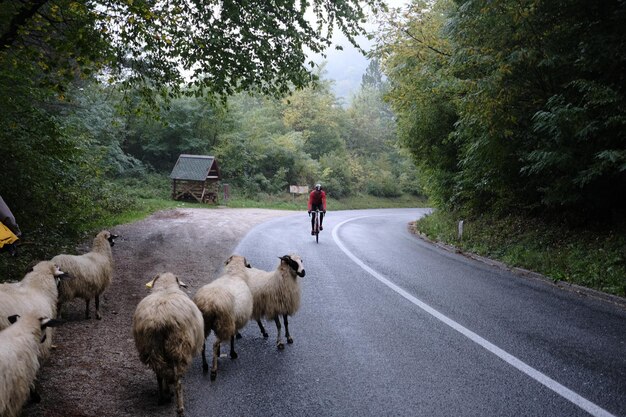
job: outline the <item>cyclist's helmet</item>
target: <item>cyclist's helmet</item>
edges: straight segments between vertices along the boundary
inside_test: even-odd
[[[319,191],[320,189],[321,191],[321,183],[320,185],[319,183],[315,185],[315,189]]]

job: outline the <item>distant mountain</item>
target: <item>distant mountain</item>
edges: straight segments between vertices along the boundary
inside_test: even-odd
[[[327,56],[326,60],[320,56],[312,56],[312,59],[319,64],[326,61],[326,78],[330,79],[334,81],[333,90],[338,98],[341,98],[348,104],[353,94],[357,92],[360,87],[362,75],[364,74],[369,62],[366,57],[350,44],[343,34],[339,33],[335,33],[333,37],[333,44],[342,46],[344,50],[337,50],[333,47],[326,51]],[[364,37],[359,37],[357,40],[362,49],[369,51],[373,46],[373,42]],[[403,7],[408,4],[412,0],[385,0],[389,7]],[[373,31],[378,28],[373,22],[365,27],[369,31]]]
[[[347,41],[344,37],[336,43],[342,46],[344,50],[337,50],[333,49],[327,51],[326,66],[326,77],[334,81],[333,86],[333,90],[338,98],[343,98],[347,104],[351,97],[360,87],[362,75],[364,74],[369,62],[367,58]],[[372,46],[371,42],[365,39],[359,39],[359,43],[364,50],[369,50]]]

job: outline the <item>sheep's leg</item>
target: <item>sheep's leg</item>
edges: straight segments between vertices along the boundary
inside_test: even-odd
[[[220,350],[220,340],[218,339],[214,342],[213,347],[213,352],[212,365],[210,377],[211,381],[213,381],[216,379],[217,371],[217,363]]]
[[[290,335],[288,325],[288,315],[284,313],[283,317],[285,330],[285,334],[287,341],[288,344],[292,344],[293,343],[293,339]]]
[[[230,355],[231,359],[236,359],[238,356],[234,348],[235,341],[235,337],[233,336],[231,336],[230,345]]]
[[[99,320],[103,319],[100,313],[99,308],[100,304],[99,295],[96,295],[95,298],[96,317]]]
[[[257,320],[257,323],[262,334],[264,338],[267,338],[269,336],[264,327],[261,321],[262,320]]]
[[[86,319],[90,319],[90,309],[89,311],[90,300],[88,297],[86,300],[85,298],[86,308],[85,313],[85,317]]]
[[[163,394],[162,379],[159,374],[156,374],[158,387],[158,404],[160,405],[164,403],[163,398]]]
[[[57,302],[57,319],[62,319],[62,315],[61,311],[62,307],[62,303],[60,302],[61,301]]]
[[[281,350],[284,349],[284,344],[282,340],[281,329],[281,325],[280,320],[278,314],[274,319],[277,329],[277,348]]]
[[[237,339],[241,339],[242,337],[241,333],[238,331],[236,333],[236,337]]]
[[[203,343],[202,354],[202,367],[204,372],[208,372],[209,367],[206,359],[206,342]]]
[[[158,404],[161,405],[171,402],[171,396],[169,390],[169,386],[167,380],[163,377],[157,373],[158,393]]]
[[[179,373],[175,371],[175,387],[177,406],[177,412],[179,416],[182,416],[184,412],[184,402],[182,388],[182,384],[181,377],[177,374]]]
[[[34,403],[40,403],[41,401],[41,397],[38,393],[35,387],[31,387],[30,390],[30,401]]]

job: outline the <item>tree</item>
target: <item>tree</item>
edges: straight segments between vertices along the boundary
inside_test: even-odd
[[[455,102],[458,88],[455,78],[450,74],[451,46],[443,31],[448,12],[454,6],[449,0],[433,2],[417,1],[401,14],[395,10],[387,19],[387,25],[380,35],[378,52],[389,80],[390,89],[385,98],[396,114],[399,143],[409,151],[425,179],[424,188],[433,201],[440,207],[452,207],[455,201],[455,178],[458,173],[459,149],[452,137],[458,117]]]
[[[388,104],[383,101],[384,92],[374,85],[367,83],[363,83],[361,88],[355,95],[351,102],[350,106],[346,111],[346,115],[349,121],[349,129],[345,139],[348,149],[358,154],[373,156],[392,150],[396,142],[395,125],[396,127],[394,116]]]
[[[112,83],[121,82],[137,86],[150,97],[155,88],[164,96],[176,95],[181,92],[205,92],[227,96],[236,91],[258,89],[263,93],[279,95],[287,93],[292,86],[305,86],[311,81],[311,75],[305,66],[305,48],[319,54],[330,46],[332,35],[337,28],[357,47],[355,37],[364,33],[360,25],[366,18],[366,6],[375,12],[385,5],[379,0],[362,0],[265,2],[224,0],[169,0],[158,2],[143,0],[103,0],[91,2],[76,2],[72,0],[26,0],[19,2],[5,2],[0,13],[0,60],[15,63],[18,57],[30,63],[36,63],[48,72],[47,76],[52,82],[60,80],[58,76],[89,75],[95,71],[104,70],[103,76]],[[56,70],[55,76],[49,76],[52,69]]]
[[[218,141],[218,136],[223,130],[222,125],[226,123],[224,119],[224,111],[221,106],[207,101],[201,98],[189,97],[179,97],[172,100],[167,109],[160,109],[158,120],[141,114],[127,114],[125,122],[126,133],[123,137],[122,149],[129,154],[160,172],[170,172],[179,155],[183,153],[194,154],[210,154]]]
[[[305,143],[305,150],[312,158],[317,159],[326,154],[343,149],[345,144],[342,138],[342,130],[343,108],[339,105],[335,96],[331,91],[329,82],[322,80],[318,85],[294,92],[289,98],[284,100],[285,106],[283,117],[284,123],[288,128],[302,133]]]
[[[384,76],[382,72],[379,59],[376,56],[369,61],[365,74],[363,74],[361,84],[361,88],[372,88],[381,92],[385,91],[385,82],[383,79]]]
[[[618,1],[596,2],[589,0],[572,0],[556,3],[533,0],[517,1],[510,0],[482,6],[473,1],[458,1],[460,7],[452,14],[449,27],[454,46],[453,72],[466,88],[458,103],[460,117],[455,136],[464,145],[458,184],[467,192],[465,199],[475,205],[540,209],[586,217],[609,210],[623,213],[626,191],[626,85],[624,77],[626,70],[626,55],[623,47],[626,35],[622,29],[626,23],[626,4]]]

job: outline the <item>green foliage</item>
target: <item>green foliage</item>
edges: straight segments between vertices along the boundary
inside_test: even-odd
[[[120,146],[127,154],[159,171],[171,171],[180,154],[210,154],[213,147],[217,144],[218,134],[222,132],[222,127],[225,123],[223,111],[220,107],[208,101],[198,98],[181,97],[172,100],[167,108],[161,108],[156,119],[149,115],[135,114],[130,114],[125,117],[123,126],[125,130]]]
[[[548,222],[538,218],[521,215],[494,216],[488,214],[475,217],[466,217],[458,213],[437,211],[416,222],[416,229],[432,239],[455,245],[465,251],[500,260],[510,266],[520,267],[541,273],[555,280],[561,280],[621,296],[626,295],[626,255],[623,250],[626,245],[626,224],[615,224],[610,229],[600,228],[572,228],[564,223]],[[458,241],[457,226],[460,219],[464,219],[464,231],[462,240]]]
[[[403,193],[401,188],[399,184],[389,171],[385,171],[378,177],[376,181],[372,181],[368,182],[367,187],[367,193],[374,196],[386,198],[400,197]]]
[[[289,2],[268,3],[203,0],[169,0],[161,2],[113,0],[104,3],[42,0],[35,2],[7,2],[0,15],[0,60],[28,67],[31,63],[45,71],[47,81],[62,87],[77,74],[86,77],[106,68],[102,75],[112,84],[122,83],[127,88],[133,86],[152,104],[157,104],[155,93],[170,99],[180,93],[195,94],[207,93],[228,96],[237,91],[256,89],[265,94],[283,95],[294,85],[300,87],[309,84],[312,78],[306,66],[305,48],[315,53],[321,53],[330,46],[333,32],[338,28],[356,46],[355,37],[364,33],[360,25],[366,18],[364,6],[371,6],[375,12],[385,5],[377,0],[345,0],[330,2],[318,0],[295,5]]]
[[[345,144],[341,137],[341,121],[344,117],[343,110],[330,90],[330,83],[323,82],[315,87],[296,91],[286,100],[283,116],[285,126],[297,132],[301,132],[305,143],[304,149],[312,158],[317,159],[324,155],[344,149]]]
[[[334,152],[324,155],[320,160],[321,174],[315,182],[320,182],[323,186],[327,194],[337,198],[341,198],[350,195],[352,191],[352,174],[350,170],[350,166],[346,164],[347,156],[344,152]]]
[[[29,88],[28,81],[21,83],[17,78],[11,83],[3,84],[3,91],[14,94],[7,102],[3,100],[0,104],[0,140],[3,148],[3,162],[0,166],[0,193],[10,206],[24,233],[35,235],[44,233],[75,234],[80,230],[80,224],[96,214],[99,209],[101,172],[98,168],[101,156],[90,152],[90,142],[83,141],[81,137],[66,136],[63,125],[59,122],[55,108],[64,105],[52,96]]]
[[[424,189],[438,206],[447,207],[453,205],[454,197],[454,179],[459,170],[458,162],[459,146],[451,137],[458,116],[453,99],[458,89],[455,81],[449,74],[451,48],[448,41],[442,35],[448,9],[453,6],[447,1],[440,1],[431,6],[428,2],[417,2],[402,16],[393,14],[388,18],[389,24],[380,37],[381,46],[379,53],[383,60],[383,67],[389,78],[390,89],[385,97],[397,115],[398,136],[401,145],[410,151],[421,173],[425,177]]]
[[[625,40],[626,8],[623,2],[597,2],[589,0],[569,0],[557,3],[535,0],[491,2],[438,0],[433,2],[417,2],[402,16],[393,16],[381,40],[381,56],[392,88],[387,98],[398,115],[400,141],[412,154],[428,181],[425,188],[439,207],[465,210],[503,212],[513,209],[529,212],[561,213],[573,220],[581,221],[605,212],[606,218],[623,218],[626,192],[625,84],[626,56],[623,46]]]
[[[393,151],[396,140],[394,115],[389,107],[383,102],[383,90],[366,85],[357,92],[346,112],[349,130],[346,135],[347,148],[352,152],[372,157]]]

